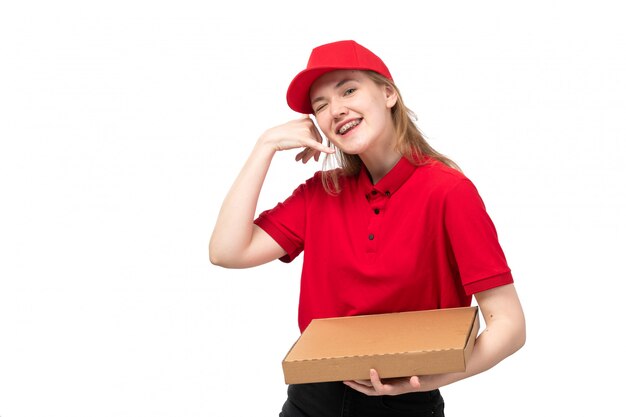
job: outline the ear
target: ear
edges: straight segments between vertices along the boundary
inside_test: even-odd
[[[385,85],[384,88],[385,97],[386,101],[386,107],[391,109],[397,103],[398,97],[397,91],[392,87],[388,85]]]

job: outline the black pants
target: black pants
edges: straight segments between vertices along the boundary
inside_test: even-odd
[[[331,382],[329,383],[295,384],[288,387],[288,398],[283,407],[279,417],[407,417],[418,417],[423,416],[444,417],[444,402],[439,390],[405,394],[394,396],[367,396],[350,388],[341,382]]]

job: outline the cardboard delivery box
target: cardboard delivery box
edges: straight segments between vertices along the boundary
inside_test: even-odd
[[[467,307],[322,319],[313,320],[289,351],[282,363],[286,384],[369,379],[369,369],[376,369],[381,378],[387,378],[464,371],[476,339],[479,326],[478,306]]]

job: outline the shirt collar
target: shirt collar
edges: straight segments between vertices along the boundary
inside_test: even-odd
[[[362,164],[359,176],[359,185],[362,191],[368,196],[373,192],[383,194],[389,196],[393,195],[407,180],[413,173],[417,167],[417,166],[410,162],[404,155],[389,172],[374,185],[373,185],[371,181],[365,165]]]

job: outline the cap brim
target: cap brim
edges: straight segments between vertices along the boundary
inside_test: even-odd
[[[297,112],[305,114],[312,114],[313,110],[311,106],[309,92],[310,94],[310,89],[315,80],[324,74],[342,68],[332,67],[324,67],[322,68],[314,68],[301,71],[300,73],[296,75],[290,84],[287,91],[287,102],[290,108]]]

